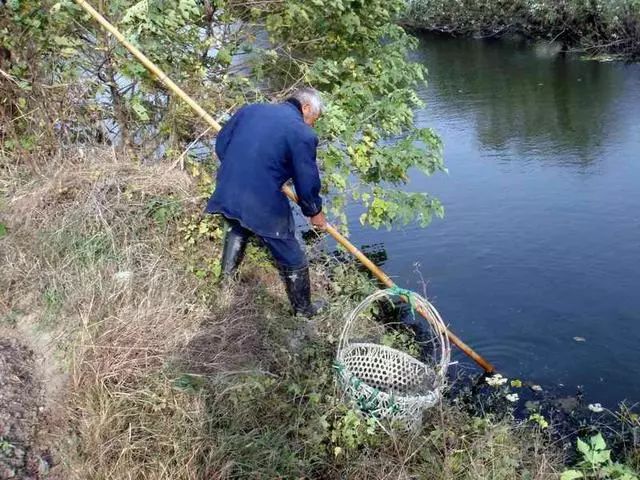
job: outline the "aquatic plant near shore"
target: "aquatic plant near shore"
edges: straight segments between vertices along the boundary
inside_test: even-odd
[[[503,377],[501,374],[494,374],[493,376],[489,377],[486,378],[485,381],[488,385],[496,387],[501,386],[507,383],[508,379]]]

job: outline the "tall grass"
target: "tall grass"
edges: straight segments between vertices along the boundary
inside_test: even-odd
[[[207,462],[207,417],[202,397],[174,390],[165,367],[168,358],[185,343],[210,314],[207,303],[196,295],[198,285],[170,253],[172,240],[144,214],[149,197],[173,195],[188,203],[190,182],[186,174],[115,161],[110,151],[100,148],[50,161],[48,175],[32,177],[27,183],[8,186],[7,221],[8,235],[3,245],[1,286],[10,310],[19,316],[37,317],[39,327],[53,333],[71,374],[67,409],[72,425],[72,447],[64,456],[70,474],[78,478],[200,478],[198,472]]]

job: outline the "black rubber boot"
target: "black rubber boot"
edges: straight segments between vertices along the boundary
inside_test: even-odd
[[[325,306],[325,302],[311,302],[311,295],[309,271],[308,266],[296,269],[281,268],[280,272],[286,287],[288,297],[294,311],[294,315],[301,315],[307,317],[313,317]]]
[[[231,278],[235,273],[244,256],[248,240],[248,236],[234,229],[231,225],[227,224],[224,240],[221,264],[222,278],[225,279]]]

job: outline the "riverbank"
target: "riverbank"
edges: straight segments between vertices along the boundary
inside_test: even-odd
[[[552,43],[558,52],[577,51],[592,57],[621,59],[634,61],[640,59],[640,4],[632,0],[603,1],[599,0],[585,2],[577,0],[562,2],[547,0],[532,2],[524,0],[511,0],[504,2],[492,2],[477,0],[464,0],[456,2],[437,0],[411,0],[401,23],[413,28],[456,35],[471,35],[482,38],[494,38],[509,35],[520,35],[526,38],[544,40]]]
[[[197,176],[164,166],[137,166],[126,159],[116,160],[109,148],[70,147],[49,162],[45,174],[3,161],[1,219],[4,229],[2,239],[2,308],[0,324],[13,337],[12,350],[21,350],[16,369],[33,363],[33,380],[23,385],[51,401],[24,403],[22,417],[34,419],[26,434],[3,428],[3,478],[189,478],[443,478],[557,479],[567,454],[539,416],[529,421],[516,421],[501,389],[493,396],[502,406],[484,414],[456,395],[428,412],[423,429],[414,435],[386,433],[379,423],[363,418],[342,403],[333,383],[331,366],[343,316],[375,287],[368,278],[349,265],[317,255],[313,267],[314,291],[330,299],[329,312],[307,324],[293,318],[275,270],[262,250],[251,246],[239,283],[226,290],[216,282],[221,230],[214,220],[202,216]]]
[[[253,247],[242,270],[242,280],[230,290],[222,290],[212,278],[219,247],[219,227],[200,217],[200,198],[194,195],[194,179],[184,172],[158,167],[139,167],[116,159],[105,149],[73,149],[51,164],[47,175],[30,175],[18,168],[3,178],[4,194],[2,221],[8,231],[2,239],[3,326],[32,339],[46,337],[55,348],[46,354],[55,374],[39,377],[43,385],[64,378],[57,417],[63,416],[68,427],[49,434],[45,441],[52,451],[52,464],[40,478],[243,478],[383,478],[443,472],[476,479],[496,469],[504,473],[495,478],[524,478],[520,472],[540,472],[533,478],[552,478],[559,467],[559,455],[544,446],[544,432],[504,420],[474,419],[453,404],[445,403],[431,413],[422,433],[411,438],[386,435],[375,422],[368,422],[343,405],[334,389],[331,367],[342,316],[373,287],[367,278],[338,264],[314,264],[314,290],[332,300],[329,312],[304,328],[289,314],[287,302],[276,273],[261,251]],[[29,438],[3,433],[8,451],[29,450]],[[19,465],[6,467],[21,473]],[[335,282],[325,281],[329,271]]]

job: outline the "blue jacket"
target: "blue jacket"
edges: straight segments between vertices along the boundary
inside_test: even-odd
[[[207,212],[220,214],[237,220],[246,228],[260,236],[275,238],[295,238],[295,225],[287,197],[280,189],[287,180],[292,179],[299,199],[299,204],[304,215],[309,217],[318,214],[322,208],[322,201],[319,195],[321,184],[316,160],[317,136],[312,128],[305,124],[297,102],[293,100],[280,104],[252,104],[243,107],[235,113],[218,134],[216,142],[216,153],[222,164],[218,169],[215,189],[207,205]]]

